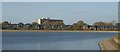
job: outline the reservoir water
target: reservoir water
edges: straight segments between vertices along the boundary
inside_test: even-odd
[[[2,49],[5,50],[98,50],[100,49],[98,45],[99,41],[109,38],[110,38],[116,34],[118,33],[106,32],[3,32],[2,35]]]

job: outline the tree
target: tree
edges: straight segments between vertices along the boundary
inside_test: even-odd
[[[2,24],[2,29],[8,29],[9,27],[9,22],[8,21],[4,21]]]
[[[102,26],[106,24],[103,22],[96,22],[92,25],[98,26]]]
[[[116,26],[120,26],[120,23],[116,23]]]
[[[0,30],[2,30],[2,23],[0,23]]]
[[[9,22],[7,21],[5,21],[1,24],[5,25],[9,25]]]
[[[85,23],[83,21],[79,21],[78,20],[77,25],[83,26]]]
[[[112,23],[104,22],[105,25],[112,26],[114,24]]]
[[[99,26],[107,26],[105,25],[109,26],[112,26],[114,24],[107,22],[96,22],[92,25]]]
[[[18,24],[18,28],[19,30],[23,29],[24,25],[22,22],[19,22]]]
[[[19,27],[23,27],[25,25],[21,22],[19,22],[18,25]]]
[[[38,23],[34,22],[30,25],[32,25],[31,29],[33,30],[37,30],[39,28],[37,27]]]
[[[73,28],[74,30],[78,30],[82,29],[84,25],[85,25],[87,24],[82,21],[78,21],[78,22],[73,24]]]
[[[26,23],[24,26],[25,31],[26,30],[30,30],[32,26],[30,23]]]
[[[33,22],[32,21],[32,25],[37,25],[39,23]]]

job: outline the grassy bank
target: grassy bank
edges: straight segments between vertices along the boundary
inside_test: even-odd
[[[113,50],[118,51],[119,50],[118,46],[119,46],[118,42],[114,41],[116,40],[116,36],[109,39],[106,39],[99,42],[99,45],[101,52],[106,52],[104,50]],[[118,41],[118,40],[117,39],[117,41]],[[110,51],[108,51],[108,52],[109,52]]]

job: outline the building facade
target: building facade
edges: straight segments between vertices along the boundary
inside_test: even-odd
[[[44,18],[36,19],[36,23],[41,24],[43,24],[45,22],[62,22],[63,24],[63,20],[55,19],[51,19],[48,17]]]

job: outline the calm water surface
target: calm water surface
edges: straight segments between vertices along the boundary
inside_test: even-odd
[[[98,45],[99,41],[103,40],[104,39],[110,38],[116,34],[118,33],[102,32],[3,32],[2,37],[2,44],[3,42],[2,49],[5,50],[99,50],[99,46]]]

